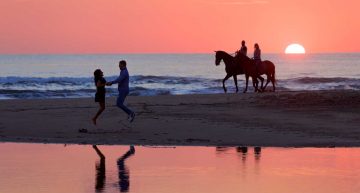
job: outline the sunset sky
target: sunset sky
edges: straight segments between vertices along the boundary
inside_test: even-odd
[[[354,0],[208,0],[81,0],[0,0],[0,54],[65,53],[208,53],[219,49],[229,51],[234,51],[239,48],[242,39],[246,40],[249,48],[252,53],[254,43],[258,42],[264,53],[282,53],[290,43],[298,43],[304,46],[308,53],[339,52],[360,52],[360,15],[357,11],[360,7],[360,1]]]

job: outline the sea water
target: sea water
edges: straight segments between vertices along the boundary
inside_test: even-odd
[[[72,98],[93,97],[95,90],[93,79],[94,70],[100,68],[104,73],[105,79],[109,81],[114,80],[119,73],[118,62],[123,59],[127,61],[130,75],[130,95],[163,95],[196,94],[223,93],[222,80],[225,76],[225,65],[215,66],[215,54],[93,54],[91,55],[0,55],[0,99],[60,98]],[[276,67],[277,90],[288,90],[292,91],[303,90],[360,90],[360,53],[343,53],[341,54],[312,54],[300,55],[264,54],[262,58],[273,62]],[[230,93],[235,91],[234,82],[231,77],[226,83]],[[106,88],[108,96],[115,96],[117,92],[116,86]],[[244,75],[238,75],[238,83],[241,90],[245,87]]]

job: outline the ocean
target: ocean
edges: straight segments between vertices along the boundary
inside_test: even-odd
[[[135,96],[164,95],[199,94],[223,93],[222,80],[225,76],[225,65],[215,66],[215,54],[93,54],[89,55],[0,55],[0,99],[75,98],[94,97],[95,87],[93,80],[93,71],[98,68],[102,69],[106,80],[110,81],[115,79],[119,73],[118,61],[123,59],[127,61],[130,75],[130,95]],[[264,54],[261,59],[272,61],[276,67],[277,91],[324,90],[360,90],[360,53],[343,53],[339,54],[316,54],[296,55],[274,54]],[[117,96],[117,86],[107,87],[107,96]],[[226,83],[229,92],[235,92],[235,86],[231,77]],[[241,92],[245,85],[244,75],[238,75],[238,84]],[[252,85],[249,81],[249,92],[253,92]]]

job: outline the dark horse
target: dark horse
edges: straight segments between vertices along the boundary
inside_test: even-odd
[[[242,58],[238,58],[236,59],[232,56],[224,51],[215,51],[215,62],[216,66],[220,65],[221,60],[223,60],[225,65],[225,70],[227,74],[226,75],[222,82],[223,82],[223,87],[225,94],[227,91],[227,90],[225,86],[225,81],[232,76],[233,77],[236,88],[236,92],[238,92],[237,77],[237,75],[244,74],[245,72],[242,64],[244,63],[240,60]],[[256,92],[258,89],[257,87],[258,83],[256,78],[253,78],[257,76],[252,76],[253,84]],[[244,93],[246,92],[247,88],[247,86],[245,91],[244,89]],[[248,78],[247,81],[246,83],[248,83]]]
[[[264,61],[259,67],[259,72],[257,72],[256,66],[254,61],[244,55],[240,54],[234,57],[227,53],[223,51],[215,51],[216,53],[215,64],[218,65],[220,64],[221,60],[223,60],[225,64],[225,70],[227,74],[223,81],[223,88],[226,94],[227,90],[225,86],[225,81],[232,76],[233,76],[236,87],[236,92],[238,92],[237,79],[237,75],[245,74],[246,82],[246,89],[242,92],[246,93],[248,86],[248,80],[251,75],[253,83],[255,91],[260,91],[258,88],[258,83],[257,79],[261,79],[261,90],[265,90],[266,87],[270,80],[272,81],[274,90],[276,89],[274,85],[275,81],[275,67],[273,63],[269,61]],[[259,75],[266,74],[267,76],[267,82],[264,88],[263,83],[264,79]]]
[[[246,87],[244,92],[246,92],[248,87],[248,79],[250,75],[254,80],[255,77],[261,80],[261,91],[264,91],[269,82],[271,81],[273,86],[273,91],[275,91],[275,81],[276,83],[275,74],[275,66],[272,62],[267,60],[263,61],[256,67],[255,61],[246,56],[242,54],[237,54],[235,57],[235,62],[240,64],[242,67],[244,71],[246,80]],[[264,73],[267,77],[267,81],[265,85],[266,86],[263,86],[264,78],[261,77]],[[257,86],[256,84],[255,93],[257,90]]]

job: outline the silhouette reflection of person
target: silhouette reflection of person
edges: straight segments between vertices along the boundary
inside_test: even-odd
[[[129,171],[127,167],[125,165],[125,161],[135,153],[135,149],[134,146],[130,146],[130,149],[123,155],[117,160],[118,170],[119,184],[120,192],[128,192],[129,190],[130,183],[129,176]]]
[[[95,188],[96,192],[102,192],[104,189],[106,175],[105,174],[106,169],[105,168],[105,157],[102,153],[97,147],[98,146],[94,145],[92,146],[98,155],[100,159],[100,161],[97,161],[96,164],[96,181]]]

